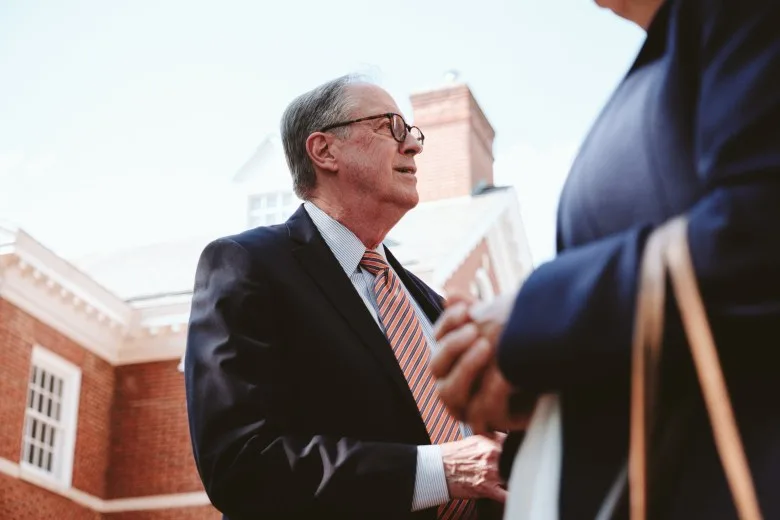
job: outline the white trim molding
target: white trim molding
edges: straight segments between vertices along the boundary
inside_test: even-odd
[[[117,499],[112,499],[103,501],[103,507],[101,512],[108,513],[174,508],[180,508],[212,505],[205,492],[191,492],[185,493],[140,497]]]
[[[119,348],[133,317],[133,309],[79,270],[37,242],[23,231],[4,229],[2,245],[0,249],[0,298],[4,299],[60,332],[88,350],[111,363],[116,361]]]
[[[129,302],[123,300],[100,285],[87,275],[40,244],[22,230],[0,224],[0,297],[59,332],[81,346],[114,366],[155,361],[179,359],[183,353],[185,345],[184,334],[187,325],[191,294],[156,298],[151,301]]]
[[[21,473],[20,466],[16,463],[2,457],[0,457],[0,474],[4,474],[17,479],[21,479]]]
[[[29,475],[20,468],[19,464],[4,458],[0,457],[0,473],[37,486],[64,497],[79,505],[100,513],[116,513],[130,511],[143,511],[176,508],[207,506],[212,505],[204,491],[128,498],[103,499],[74,488],[55,485],[48,479],[43,479],[35,475]]]

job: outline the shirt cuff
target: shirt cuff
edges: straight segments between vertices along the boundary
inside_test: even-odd
[[[418,446],[415,484],[412,502],[412,512],[435,507],[447,503],[450,498],[446,480],[440,446],[436,445]]]

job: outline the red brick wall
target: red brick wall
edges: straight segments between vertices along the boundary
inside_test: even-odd
[[[18,463],[21,453],[22,434],[31,349],[25,339],[21,338],[18,329],[22,324],[23,318],[15,307],[0,298],[0,397],[0,456]]]
[[[79,505],[66,498],[46,490],[38,486],[4,475],[0,473],[0,519],[7,520],[101,520],[100,514]]]
[[[106,474],[109,462],[110,450],[111,411],[113,402],[115,368],[93,354],[84,355],[81,365],[82,371],[81,395],[74,466],[73,487],[101,498],[107,497]]]
[[[74,488],[101,498],[155,495],[203,490],[193,462],[187,426],[182,374],[177,371],[178,361],[173,361],[114,367],[10,303],[0,299],[0,435],[0,457],[19,463],[29,367],[33,345],[38,344],[80,367],[82,374],[73,481]],[[221,516],[210,506],[127,512],[101,515],[35,485],[0,474],[0,519],[83,519],[136,520],[217,519]]]
[[[111,365],[61,334],[8,302],[0,298],[0,404],[0,456],[18,463],[20,458],[24,413],[30,360],[33,346],[37,344],[80,367],[82,372],[79,411],[72,485],[79,490],[102,498],[106,496],[105,474],[108,466],[109,446],[110,414],[113,396],[114,370]]]
[[[417,166],[417,187],[421,202],[469,195],[473,186],[471,178],[469,140],[469,125],[466,121],[444,125],[426,125],[426,141],[423,153],[416,157],[415,161]]]
[[[472,180],[472,187],[477,185],[480,181],[484,181],[488,185],[493,185],[494,181],[493,168],[494,159],[492,151],[492,145],[494,137],[494,131],[472,97],[472,107],[470,123],[470,165]]]
[[[461,293],[464,294],[471,294],[470,287],[472,282],[475,278],[475,274],[480,267],[482,267],[484,255],[488,255],[489,251],[486,240],[483,238],[477,246],[464,261],[450,278],[445,285],[445,294]],[[495,276],[492,260],[489,263],[488,273],[494,292],[498,292],[499,285]]]
[[[418,186],[421,202],[469,195],[480,180],[493,184],[493,160],[492,147],[494,132],[466,84],[450,87],[411,96],[414,115],[414,123],[421,128],[426,137],[423,153],[416,157]]]
[[[219,520],[223,516],[217,510],[210,506],[202,506],[200,507],[195,507],[171,509],[166,509],[146,511],[138,511],[108,514],[104,515],[104,520]]]
[[[108,479],[110,484],[109,495],[116,498],[199,491],[203,489],[194,464],[187,421],[183,376],[177,369],[178,360],[116,367],[117,378],[111,447],[112,455]]]

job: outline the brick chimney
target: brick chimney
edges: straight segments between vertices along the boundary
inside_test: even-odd
[[[450,84],[438,89],[411,95],[414,124],[422,130],[425,136],[424,152],[415,158],[418,168],[418,190],[422,202],[470,195],[480,181],[493,186],[493,154],[492,149],[495,132],[466,84]]]

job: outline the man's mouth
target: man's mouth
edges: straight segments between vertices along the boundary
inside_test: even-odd
[[[398,167],[394,170],[401,173],[414,175],[416,172],[416,167]]]

